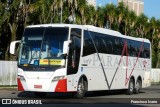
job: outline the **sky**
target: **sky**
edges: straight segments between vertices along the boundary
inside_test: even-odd
[[[150,17],[155,17],[156,19],[160,19],[160,0],[144,0],[144,13],[147,17],[152,18]],[[103,6],[106,5],[106,4],[111,2],[115,4],[116,6],[117,4],[117,0],[97,0],[97,7],[99,5]]]

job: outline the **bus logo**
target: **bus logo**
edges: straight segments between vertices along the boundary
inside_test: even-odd
[[[2,99],[2,104],[11,104],[11,99]]]

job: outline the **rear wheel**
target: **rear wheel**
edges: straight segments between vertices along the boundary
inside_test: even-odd
[[[74,97],[79,99],[83,98],[87,90],[87,89],[88,86],[87,81],[83,80],[83,79],[82,77],[79,81],[77,88],[77,92],[75,93]]]
[[[37,98],[45,98],[47,93],[45,92],[36,92],[34,93]]]
[[[134,93],[137,94],[139,93],[142,87],[142,83],[141,80],[138,79],[136,83],[135,90],[134,88]]]
[[[129,82],[129,85],[127,90],[126,91],[127,96],[128,95],[132,95],[134,90],[134,80],[131,78]]]

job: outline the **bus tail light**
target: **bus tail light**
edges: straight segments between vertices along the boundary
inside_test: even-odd
[[[52,82],[62,80],[66,77],[64,76],[55,76],[52,80]]]
[[[24,77],[25,76],[18,75],[18,78],[22,81],[26,81]]]

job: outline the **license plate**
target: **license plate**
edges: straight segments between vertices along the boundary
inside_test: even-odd
[[[42,85],[34,85],[34,88],[42,89]]]

